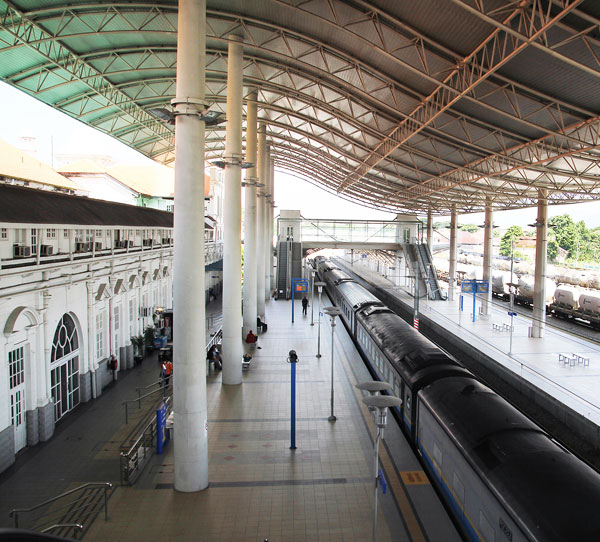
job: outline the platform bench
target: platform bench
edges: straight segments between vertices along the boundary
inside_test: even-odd
[[[573,366],[574,366],[577,358],[576,358],[574,354],[568,353],[563,353],[565,352],[561,353],[558,353],[558,361],[564,365],[570,364],[568,365]]]
[[[590,360],[590,359],[589,355],[582,354],[578,353],[573,353],[572,356],[576,358],[578,364],[582,364],[585,366],[589,366]]]

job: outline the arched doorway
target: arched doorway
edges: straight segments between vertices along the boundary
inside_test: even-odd
[[[65,313],[57,327],[53,341],[51,359],[51,392],[54,405],[55,421],[59,420],[68,412],[79,404],[79,342],[75,323],[69,315]]]

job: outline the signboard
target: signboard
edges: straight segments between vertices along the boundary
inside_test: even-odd
[[[166,430],[166,406],[163,401],[159,407],[156,412],[157,420],[157,454],[161,454],[167,439]]]
[[[294,304],[295,296],[298,292],[300,298],[305,296],[309,289],[309,284],[308,279],[300,278],[292,278],[292,323],[294,323]]]
[[[477,293],[488,293],[489,291],[489,282],[487,281],[477,281],[476,284],[477,289]]]
[[[476,284],[474,280],[469,280],[467,281],[462,281],[461,286],[461,291],[465,293],[473,293],[474,291],[474,286],[476,289]]]

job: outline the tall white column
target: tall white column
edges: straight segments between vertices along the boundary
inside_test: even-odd
[[[432,210],[431,207],[428,211],[427,216],[427,243],[429,247],[429,248],[431,252],[432,247],[433,227],[433,219]]]
[[[274,196],[274,158],[271,158],[270,167],[269,184],[271,196],[269,204],[268,218],[269,222],[269,235],[268,239],[269,247],[269,283],[268,287],[269,291],[268,294],[270,300],[270,295],[275,289],[274,251],[273,248],[274,224],[275,194]]]
[[[243,51],[242,38],[230,34],[229,41],[227,99],[227,121],[226,132],[224,190],[224,244],[223,267],[223,372],[222,383],[234,385],[242,383],[242,316],[241,307],[242,297],[241,274],[241,183],[242,137]]]
[[[257,175],[257,89],[252,89],[248,96],[246,122],[246,161],[254,165],[247,169],[245,176],[245,207],[244,230],[244,272],[243,295],[243,338],[251,330],[256,331],[257,315],[257,253],[256,249],[257,201],[256,189]]]
[[[536,223],[536,228],[537,232],[536,239],[535,276],[532,328],[532,337],[538,338],[542,338],[544,333],[546,317],[545,289],[546,277],[547,255],[547,212],[548,208],[547,193],[545,189],[538,190],[538,211]]]
[[[271,173],[271,168],[270,147],[267,145],[265,160],[265,197],[263,213],[264,249],[264,258],[265,264],[264,268],[265,280],[263,294],[265,303],[270,300],[270,270],[272,258],[271,257],[272,252],[271,243],[269,236],[270,229],[269,224],[269,219],[271,207],[271,183],[270,179]]]
[[[488,315],[491,311],[491,298],[492,290],[491,286],[492,270],[493,240],[493,209],[491,199],[490,197],[486,197],[484,232],[484,244],[483,267],[483,280],[488,281],[489,287],[489,292],[482,297],[482,315]]]
[[[457,255],[457,216],[456,205],[453,203],[451,212],[450,229],[450,242],[449,265],[449,300],[454,300],[457,287],[457,275],[456,271]]]
[[[264,229],[265,187],[258,189],[257,210],[257,312],[261,320],[265,320],[265,298],[264,294],[265,284],[265,269],[264,246],[265,242]],[[266,135],[265,126],[262,122],[259,127],[258,144],[258,174],[260,183],[265,184],[266,178]]]
[[[173,354],[177,369],[174,373],[174,486],[177,491],[192,492],[204,489],[208,486],[208,460],[204,285],[204,172],[205,126],[197,114],[205,108],[205,0],[179,0],[176,98],[173,103],[176,116],[175,133],[175,191],[174,236],[174,335]]]

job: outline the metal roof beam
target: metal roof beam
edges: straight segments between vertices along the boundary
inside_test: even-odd
[[[425,100],[415,108],[408,119],[404,121],[390,133],[389,137],[379,143],[371,154],[351,176],[339,187],[338,192],[342,192],[350,185],[356,182],[380,160],[379,155],[387,156],[400,145],[404,143],[432,122],[464,96],[550,28],[579,4],[583,0],[563,0],[564,8],[555,16],[541,14],[538,27],[531,21],[524,41],[498,29],[493,32],[469,55],[463,61]],[[516,18],[524,19],[522,10],[527,0],[522,0],[517,8],[504,21],[505,25]],[[479,62],[472,62],[477,56],[481,57]]]
[[[484,2],[476,2],[473,6],[463,0],[451,0],[454,4],[459,6],[480,19],[493,26],[509,34],[522,41],[528,40],[527,35],[520,31],[491,17],[486,11]],[[555,50],[554,45],[545,45],[537,41],[531,41],[530,46],[539,50],[569,65],[596,77],[600,77],[600,71],[579,62]],[[530,19],[534,19],[538,16],[543,17],[547,17],[550,11],[548,7],[538,0],[531,3]],[[592,26],[587,28],[584,32],[577,32],[577,38],[580,38],[588,34],[597,30],[597,26]],[[565,1],[555,1],[554,4],[560,9],[565,9]],[[523,26],[521,26],[525,31],[530,21],[522,20]],[[549,38],[546,34],[543,41],[549,42]],[[567,29],[566,25],[558,23],[557,25]],[[578,12],[577,10],[571,9],[570,11]],[[525,10],[530,6],[524,6]]]

